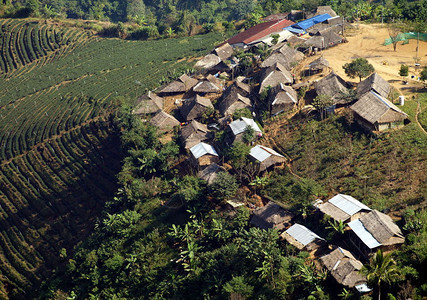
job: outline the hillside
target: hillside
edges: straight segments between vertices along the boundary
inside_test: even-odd
[[[142,42],[100,38],[85,30],[46,21],[2,19],[0,23],[0,229],[0,296],[28,299],[24,294],[38,285],[60,261],[60,249],[70,250],[87,235],[101,211],[106,200],[111,199],[116,189],[116,175],[120,168],[121,154],[116,130],[111,122],[111,116],[120,102],[120,97],[132,99],[192,65],[186,61],[195,55],[203,54],[221,39],[219,35],[211,34],[198,37]]]

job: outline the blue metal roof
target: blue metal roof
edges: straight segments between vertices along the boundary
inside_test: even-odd
[[[303,30],[305,30],[315,25],[331,18],[332,17],[328,14],[321,14],[297,23],[294,24],[290,27],[295,28],[299,28]],[[286,28],[287,30],[291,31],[290,29]]]
[[[287,30],[293,33],[300,34],[305,34],[305,31],[301,29],[292,27],[293,26],[288,26],[290,27],[285,27],[284,30]]]

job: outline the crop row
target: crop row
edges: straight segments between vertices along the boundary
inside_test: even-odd
[[[119,157],[111,144],[108,126],[104,121],[80,127],[48,142],[22,156],[0,166],[0,262],[0,272],[19,285],[25,287],[36,283],[39,279],[40,274],[53,267],[59,258],[59,250],[63,247],[68,247],[78,241],[88,222],[93,221],[101,209],[103,200],[110,196],[114,189],[115,175],[119,166]]]

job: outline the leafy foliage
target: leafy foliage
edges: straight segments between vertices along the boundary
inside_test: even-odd
[[[361,81],[361,79],[368,76],[375,71],[373,66],[364,58],[357,58],[350,63],[346,63],[343,67],[343,70],[344,68],[346,74],[351,78],[359,77],[360,81]]]

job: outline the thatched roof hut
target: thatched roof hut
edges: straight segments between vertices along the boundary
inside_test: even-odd
[[[271,104],[271,114],[274,115],[290,110],[298,104],[298,98],[297,93],[292,87],[281,84],[271,89],[269,95],[269,101]]]
[[[343,194],[337,194],[326,202],[318,205],[317,208],[323,213],[328,215],[337,221],[341,221],[345,222],[354,220],[360,218],[364,214],[368,213],[371,209],[356,199],[351,196]]]
[[[217,93],[221,91],[220,85],[221,86],[220,80],[215,77],[214,76],[209,74],[206,78],[200,81],[193,87],[193,91],[197,93]]]
[[[359,83],[356,90],[358,95],[362,96],[372,90],[373,90],[378,94],[385,98],[387,98],[388,97],[390,93],[392,88],[390,84],[375,72],[368,77],[364,80]]]
[[[183,118],[187,121],[193,120],[194,119],[201,118],[203,114],[204,113],[210,108],[214,109],[213,108],[213,106],[210,100],[210,99],[202,97],[198,95],[197,95],[192,98],[192,99],[185,101],[181,108],[180,109],[180,113]]]
[[[250,149],[249,157],[258,164],[260,172],[264,171],[272,166],[284,163],[287,159],[282,155],[270,148],[265,146],[259,145],[257,145]]]
[[[405,239],[400,229],[389,216],[376,210],[372,210],[372,211],[364,215],[358,219],[348,223],[349,226],[355,234],[360,240],[365,245],[371,250],[380,247],[398,245],[404,243]]]
[[[265,88],[270,87],[268,86],[274,87],[280,84],[292,84],[294,80],[293,76],[292,75],[284,66],[279,63],[276,63],[271,66],[263,70],[260,81],[260,86],[259,93],[263,92]]]
[[[225,43],[220,46],[214,49],[214,53],[222,60],[220,61],[224,61],[232,56],[234,51],[231,45],[227,43]]]
[[[276,52],[273,53],[268,57],[261,63],[261,68],[266,68],[271,66],[275,64],[275,63],[279,63],[284,66],[287,70],[291,70],[296,63],[300,60],[304,58],[304,54],[292,48],[285,44],[283,46],[279,48]]]
[[[163,110],[163,98],[162,98],[158,96],[154,93],[150,91],[147,94],[142,96],[138,98],[136,108],[134,109],[132,113],[138,115],[153,114]]]
[[[201,142],[207,141],[211,136],[211,135],[207,127],[207,125],[200,123],[195,120],[192,120],[188,125],[181,127],[180,133],[180,137],[182,142],[184,145],[185,149],[188,149],[192,147]]]
[[[329,62],[323,57],[319,57],[319,58],[315,60],[309,64],[309,69],[315,71],[322,70],[329,67]]]
[[[315,89],[317,94],[318,95],[322,94],[327,95],[334,101],[334,104],[347,104],[346,100],[342,96],[348,93],[348,86],[347,82],[340,77],[340,76],[333,72],[332,72],[314,84]]]
[[[251,100],[248,98],[243,96],[238,92],[238,88],[233,87],[230,92],[226,94],[226,95],[219,104],[219,111],[222,116],[231,115],[233,115],[234,112],[239,109],[247,108],[251,108]]]
[[[208,184],[212,184],[215,180],[217,176],[220,172],[226,172],[226,169],[220,166],[215,163],[213,163],[197,173],[197,176],[202,179],[206,181]]]
[[[185,74],[182,74],[178,79],[178,80],[172,82],[162,89],[159,93],[166,94],[180,93],[184,93],[188,91],[199,82],[196,79],[192,78]]]
[[[272,228],[279,230],[282,230],[289,226],[291,221],[294,216],[292,213],[286,210],[274,202],[270,201],[268,204],[263,207],[258,208],[254,210],[253,215],[250,222],[252,225],[266,230]]]
[[[321,49],[326,48],[326,45],[323,37],[321,36],[312,36],[304,42],[304,45],[315,48]]]
[[[295,46],[303,44],[306,40],[305,38],[299,37],[295,35],[291,37],[287,40],[287,43],[291,45],[291,46]]]
[[[291,226],[291,227],[281,234],[281,237],[294,246],[301,250],[305,249],[309,251],[315,250],[320,247],[326,244],[325,240],[304,226],[299,224],[295,224]]]
[[[207,70],[211,69],[220,63],[221,61],[220,57],[214,54],[207,54],[207,55],[202,58],[203,59],[198,60],[194,66],[194,69],[200,70],[203,69]]]
[[[226,97],[228,93],[234,93],[236,92],[242,95],[243,96],[247,97],[249,96],[251,92],[251,88],[250,85],[243,83],[243,78],[238,77],[228,88],[224,91],[223,96]],[[233,89],[236,89],[234,92]]]
[[[402,111],[389,101],[374,91],[372,89],[349,108],[356,114],[356,120],[360,125],[369,130],[376,131],[381,131],[390,128],[403,126],[404,120],[408,118],[407,114]]]
[[[338,44],[343,43],[344,39],[338,34],[337,33],[337,28],[339,31],[339,27],[333,26],[319,31],[316,36],[320,36],[323,37],[324,41],[324,48],[328,48],[334,46]]]
[[[348,251],[342,248],[338,247],[326,255],[321,257],[320,260],[327,270],[328,270],[338,283],[351,288],[357,285],[365,283],[366,285],[366,278],[359,273],[359,270],[362,268],[363,264],[358,260]]]
[[[173,127],[181,125],[180,124],[180,123],[177,119],[163,111],[161,111],[152,117],[149,123],[157,127],[161,131],[168,131],[173,129]]]

